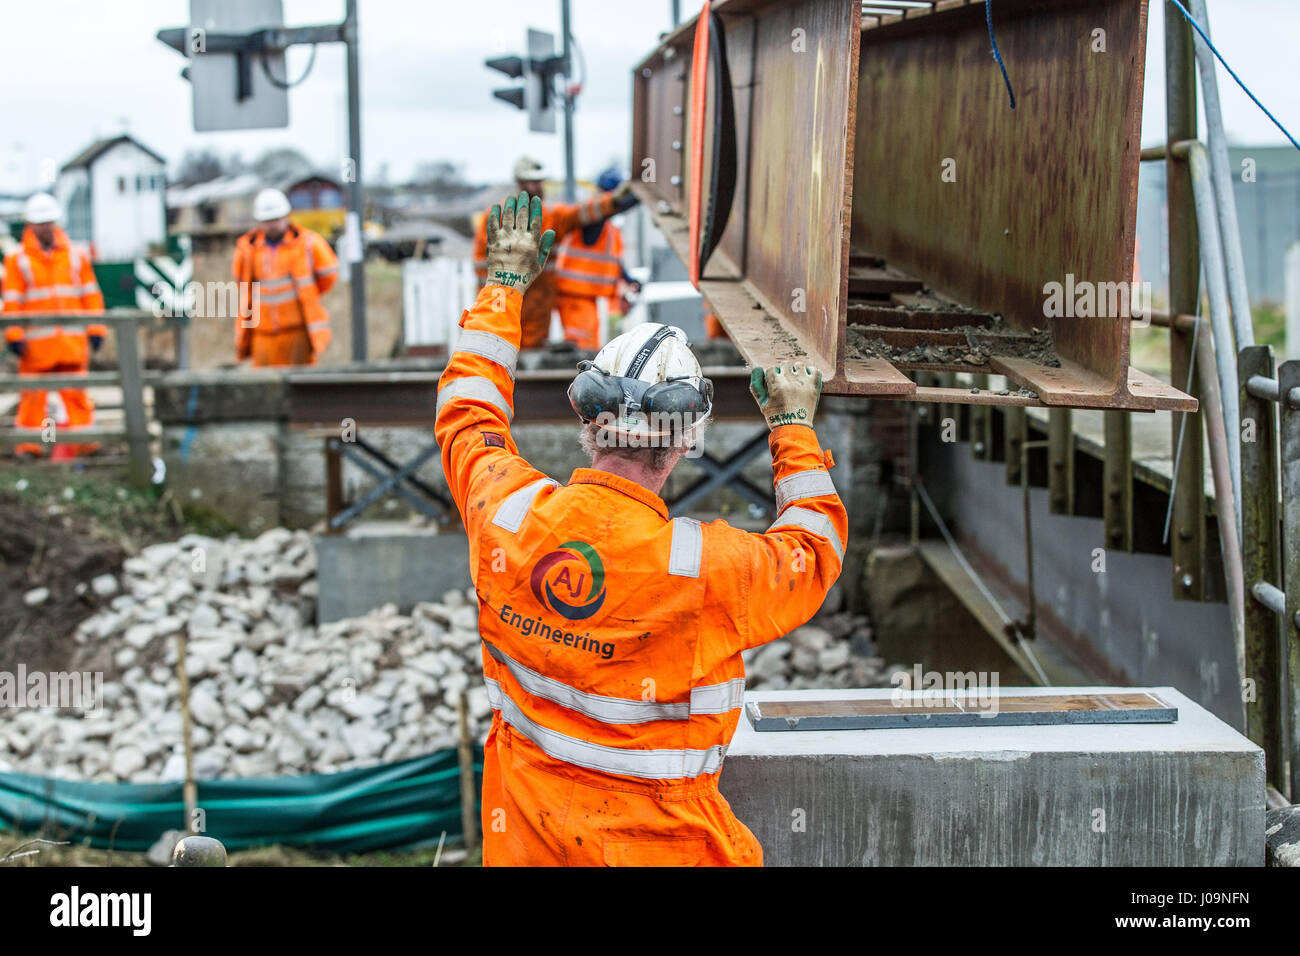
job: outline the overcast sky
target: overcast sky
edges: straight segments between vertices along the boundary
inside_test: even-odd
[[[290,93],[290,128],[263,132],[193,133],[190,87],[179,75],[184,58],[155,39],[158,28],[187,25],[189,0],[42,0],[36,3],[3,0],[0,36],[0,193],[33,189],[42,169],[56,168],[96,137],[127,130],[168,159],[173,171],[185,150],[206,147],[252,159],[271,146],[292,145],[324,165],[336,167],[346,153],[344,58],[340,45],[321,46],[309,79]],[[527,25],[559,32],[559,0],[360,0],[364,173],[373,177],[385,163],[393,180],[407,176],[419,161],[445,159],[461,164],[472,181],[506,180],[515,157],[526,150],[561,172],[562,138],[528,133],[523,114],[490,97],[491,89],[511,82],[481,65],[485,57],[521,52]],[[589,72],[576,119],[578,174],[591,175],[613,158],[626,166],[630,134],[630,68],[670,25],[671,0],[573,0],[572,25]],[[1300,4],[1293,0],[1208,0],[1215,41],[1228,60],[1291,131],[1300,136],[1300,100],[1295,43],[1300,34]],[[1220,85],[1229,137],[1236,143],[1255,145],[1286,142],[1221,69]],[[1152,2],[1143,141],[1148,144],[1163,139],[1163,3]],[[319,24],[342,19],[343,0],[283,0],[287,25]],[[305,49],[290,53],[289,74],[298,76],[308,57]],[[700,0],[681,0],[684,18],[698,11]]]

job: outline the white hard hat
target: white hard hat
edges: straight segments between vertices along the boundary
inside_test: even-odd
[[[580,372],[568,390],[571,404],[583,422],[596,422],[606,431],[639,437],[668,435],[676,431],[689,439],[711,418],[713,383],[704,376],[685,333],[679,328],[646,321],[613,339],[598,351],[594,361],[579,363]]]
[[[24,218],[27,223],[33,224],[54,223],[63,217],[61,207],[57,199],[49,193],[40,192],[32,195],[27,201],[24,208]]]
[[[517,161],[514,167],[514,178],[519,182],[541,181],[547,178],[547,173],[541,162],[534,158],[525,155]]]
[[[265,222],[282,218],[289,215],[291,211],[291,205],[284,193],[277,189],[267,188],[260,191],[255,198],[253,205],[253,218],[259,222]]]

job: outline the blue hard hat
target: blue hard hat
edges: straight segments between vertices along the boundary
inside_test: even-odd
[[[599,175],[596,184],[599,190],[603,192],[611,191],[617,188],[622,182],[624,178],[619,171],[611,168],[606,170]]]

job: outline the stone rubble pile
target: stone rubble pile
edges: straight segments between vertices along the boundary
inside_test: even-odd
[[[242,778],[334,771],[403,759],[454,746],[459,738],[458,700],[467,691],[471,733],[481,742],[492,718],[482,674],[474,592],[448,591],[440,603],[420,603],[404,616],[391,604],[364,616],[315,627],[315,556],[309,534],[276,527],[255,539],[214,539],[196,535],[149,547],[125,563],[121,577],[106,573],[78,587],[80,592],[103,606],[80,625],[75,636],[83,655],[68,670],[105,672],[100,713],[20,707],[0,721],[0,768],[77,780],[144,783],[182,780],[185,768],[177,670],[178,634],[185,631],[196,778]],[[874,657],[866,617],[826,610],[785,639],[745,653],[750,689],[887,686],[892,669]]]
[[[811,622],[794,630],[784,639],[744,652],[748,690],[771,690],[817,688],[859,688],[895,686],[889,680],[902,666],[888,666],[883,659],[875,656],[870,627],[865,616],[841,612],[820,615]]]
[[[358,618],[312,627],[316,581],[310,535],[276,528],[253,540],[218,540],[190,534],[176,542],[152,546],[125,563],[121,580],[104,574],[85,586],[108,605],[80,625],[76,636],[88,659],[113,662],[102,688],[102,716],[84,716],[77,710],[16,709],[0,725],[0,768],[87,781],[170,782],[184,778],[176,635],[185,628],[196,775],[199,779],[327,772],[402,759],[453,746],[459,738],[457,702],[467,688],[471,733],[481,742],[492,716],[482,680],[476,609],[471,592],[448,591],[441,603],[420,603],[406,616],[390,605]]]

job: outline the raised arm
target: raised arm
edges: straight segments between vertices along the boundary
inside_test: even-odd
[[[545,477],[520,457],[509,428],[513,412],[513,383],[520,338],[520,316],[524,292],[540,272],[554,241],[554,232],[541,233],[541,199],[529,203],[526,194],[508,198],[503,208],[494,206],[487,220],[488,283],[480,290],[474,306],[463,314],[456,348],[440,379],[435,418],[435,435],[441,450],[444,474],[473,545],[483,521],[491,520],[500,501],[510,493]]]
[[[764,534],[735,532],[735,545],[741,549],[739,573],[730,580],[719,581],[717,598],[736,609],[736,628],[728,637],[722,653],[731,653],[775,640],[812,618],[841,572],[848,527],[846,511],[829,476],[829,457],[823,453],[812,426],[823,375],[812,367],[795,365],[752,370],[751,388],[769,425],[778,516]]]

